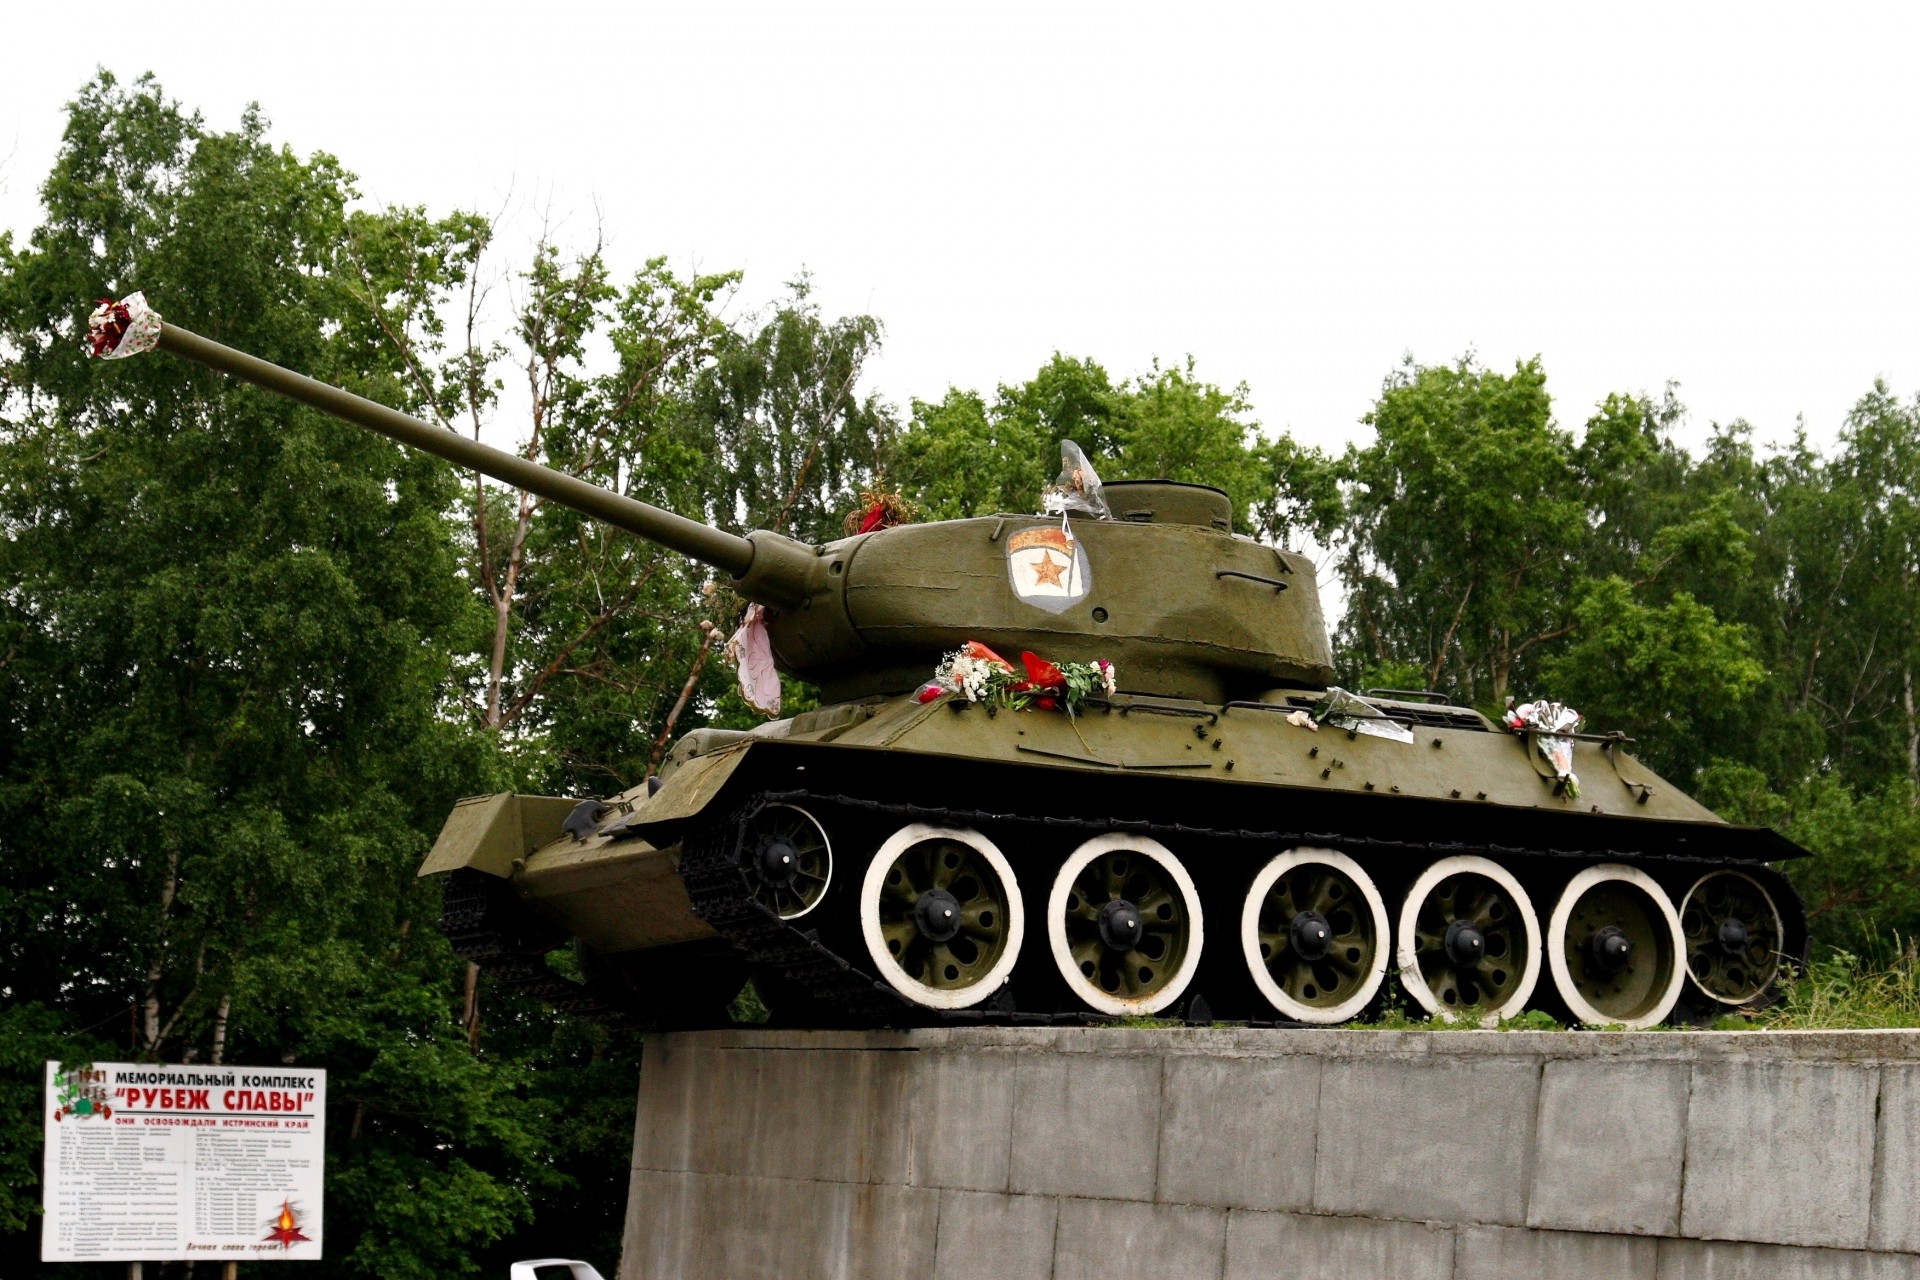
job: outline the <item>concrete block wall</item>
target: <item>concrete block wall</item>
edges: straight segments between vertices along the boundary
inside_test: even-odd
[[[873,1033],[731,1031],[651,1038],[643,1064],[621,1280],[728,1280],[840,1278],[1288,1280],[1493,1280],[1566,1276],[1612,1280],[1920,1280],[1920,1033],[1506,1033],[1015,1028]]]

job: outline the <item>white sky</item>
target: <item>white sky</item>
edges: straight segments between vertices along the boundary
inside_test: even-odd
[[[0,225],[24,233],[38,218],[36,189],[55,155],[64,103],[100,64],[129,80],[146,70],[221,129],[257,99],[282,143],[339,155],[371,203],[495,209],[511,190],[525,235],[544,204],[585,237],[599,214],[622,272],[662,252],[682,267],[746,269],[749,301],[764,300],[804,266],[829,312],[872,311],[888,330],[871,385],[893,401],[1026,378],[1056,349],[1097,358],[1118,376],[1191,353],[1210,380],[1247,383],[1260,421],[1331,449],[1343,445],[1401,354],[1440,363],[1470,348],[1494,368],[1541,353],[1563,424],[1576,425],[1607,390],[1651,390],[1677,378],[1698,440],[1709,421],[1747,417],[1767,440],[1785,437],[1799,414],[1823,441],[1877,375],[1906,397],[1920,390],[1920,122],[1912,58],[1920,42],[1920,7],[1704,6],[1517,7],[739,4],[251,3],[14,7],[0,68]]]

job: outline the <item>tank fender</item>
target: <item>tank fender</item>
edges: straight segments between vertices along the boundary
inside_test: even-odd
[[[571,798],[500,793],[464,798],[457,802],[417,874],[421,877],[467,868],[505,879],[513,875],[513,862],[560,837],[567,817],[581,802]]]
[[[659,790],[639,804],[632,815],[621,824],[623,828],[636,832],[659,848],[672,842],[675,827],[701,815],[745,761],[752,745],[750,738],[686,761],[670,773],[663,773]]]

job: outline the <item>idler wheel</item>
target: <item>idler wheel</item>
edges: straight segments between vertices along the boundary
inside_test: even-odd
[[[1541,950],[1539,922],[1527,894],[1513,875],[1487,858],[1463,855],[1441,859],[1424,870],[1409,890],[1400,912],[1397,958],[1405,991],[1430,1015],[1449,1021],[1471,1016],[1487,1028],[1522,1011],[1538,980]]]
[[[1729,1005],[1741,1005],[1762,995],[1772,984],[1778,972],[1784,929],[1776,906],[1767,891],[1750,876],[1734,870],[1719,870],[1704,875],[1691,887],[1678,912],[1679,928],[1684,940],[1685,969],[1697,987],[1716,1002]]]
[[[1554,987],[1577,1021],[1593,1026],[1616,1025],[1635,1029],[1654,1026],[1666,1018],[1678,1000],[1684,980],[1683,941],[1678,916],[1664,890],[1645,872],[1624,864],[1602,864],[1579,871],[1560,895],[1549,922],[1547,948]]]
[[[749,818],[741,855],[750,896],[785,920],[797,919],[816,909],[831,883],[833,865],[831,846],[823,826],[806,811],[788,804],[769,804]]]
[[[1006,983],[1017,957],[1024,932],[1024,906],[1009,863],[993,842],[975,830],[915,823],[899,829],[884,842],[869,865],[860,896],[860,926],[868,953],[882,979],[916,1005],[937,1009],[962,1009],[984,1001]]]
[[[1375,996],[1384,978],[1388,960],[1389,918],[1384,901],[1368,874],[1349,856],[1326,848],[1296,848],[1277,855],[1254,878],[1241,912],[1242,951],[1261,995],[1281,1014],[1293,1020],[1317,1024],[1337,1023],[1357,1016]]]
[[[1203,923],[1199,897],[1187,870],[1165,846],[1147,837],[1112,833],[1086,841],[1068,857],[1055,878],[1049,900],[1047,922],[1050,947],[1059,972],[1074,995],[1098,1012],[1120,1015],[1150,1015],[1168,1007],[1186,990],[1197,968],[1203,944]]]

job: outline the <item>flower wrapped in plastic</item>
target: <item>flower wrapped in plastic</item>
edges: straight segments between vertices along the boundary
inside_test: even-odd
[[[1576,732],[1582,719],[1578,712],[1560,703],[1547,700],[1539,700],[1509,709],[1505,722],[1507,727],[1518,733],[1534,733],[1537,747],[1563,782],[1568,798],[1579,798],[1578,780],[1572,769],[1573,755],[1573,739],[1562,735]]]
[[[1311,716],[1315,722],[1354,733],[1383,738],[1405,744],[1414,741],[1411,728],[1400,721],[1391,718],[1375,704],[1338,686],[1332,686],[1314,709]]]
[[[1045,514],[1066,516],[1075,513],[1090,515],[1100,519],[1113,519],[1099,477],[1079,446],[1071,441],[1062,441],[1060,446],[1062,462],[1061,471],[1053,484],[1042,491],[1042,509]]]
[[[92,357],[104,359],[125,358],[152,349],[157,345],[161,332],[161,315],[147,306],[142,292],[136,292],[117,302],[109,297],[101,300],[89,317],[86,347]]]

